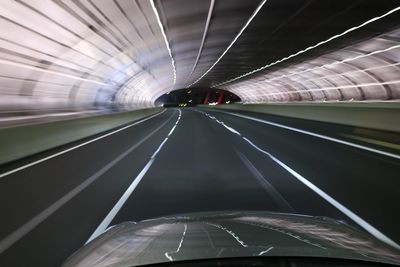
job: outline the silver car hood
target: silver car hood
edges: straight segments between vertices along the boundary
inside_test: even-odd
[[[77,266],[136,266],[173,261],[257,256],[261,257],[272,256],[297,257],[318,257],[348,259],[389,263],[400,265],[400,255],[399,251],[384,244],[378,240],[355,228],[334,220],[322,217],[316,217],[264,212],[214,212],[210,213],[198,213],[172,216],[143,221],[138,223],[128,222],[120,224],[111,228],[94,240],[80,249],[65,262],[64,267]]]

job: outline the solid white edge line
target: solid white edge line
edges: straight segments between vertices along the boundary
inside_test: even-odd
[[[315,137],[338,143],[349,146],[364,150],[382,155],[390,157],[397,159],[400,159],[400,155],[395,154],[393,153],[387,152],[372,148],[357,144],[342,140],[327,136],[315,133],[284,125],[272,122],[265,120],[252,117],[240,114],[222,111],[216,111],[223,113],[255,121],[273,126],[297,132]]]
[[[71,151],[86,145],[104,138],[116,133],[122,131],[131,127],[138,124],[153,118],[165,112],[167,110],[163,110],[163,111],[150,116],[144,119],[140,120],[128,125],[116,130],[101,136],[88,141],[75,146],[59,152],[46,157],[41,159],[27,164],[9,171],[0,174],[0,178],[2,178],[9,175],[17,172],[27,168],[38,164],[53,158]]]
[[[147,172],[150,168],[154,161],[156,156],[167,141],[169,137],[175,129],[181,118],[181,110],[178,110],[179,114],[178,118],[171,131],[168,135],[159,146],[155,152],[154,152],[149,161],[137,176],[133,180],[133,181],[118,201],[107,215],[93,233],[86,242],[85,245],[91,241],[97,237],[104,232],[120,210],[128,199]]]
[[[389,245],[395,248],[400,250],[400,246],[395,242],[360,217],[340,203],[333,198],[294,170],[274,156],[260,148],[244,136],[239,135],[254,148],[260,152],[266,155],[295,177],[297,179],[325,200],[351,219],[360,226],[366,231],[376,238]]]

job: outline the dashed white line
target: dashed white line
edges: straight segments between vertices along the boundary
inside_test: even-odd
[[[203,49],[204,44],[208,31],[209,26],[211,19],[212,14],[215,2],[215,0],[210,0],[210,5],[207,18],[206,21],[205,28],[203,34],[203,35],[199,49],[198,54],[194,63],[192,69],[188,78],[190,78],[194,71],[197,65]]]

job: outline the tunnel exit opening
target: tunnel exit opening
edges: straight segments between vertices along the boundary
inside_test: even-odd
[[[155,102],[156,105],[162,105],[165,107],[179,107],[193,106],[201,104],[208,105],[229,104],[239,102],[241,101],[240,97],[229,91],[220,89],[202,88],[187,88],[185,89],[179,89],[165,94],[159,97]]]

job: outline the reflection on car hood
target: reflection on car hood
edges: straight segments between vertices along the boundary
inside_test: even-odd
[[[400,256],[399,251],[386,245],[361,231],[342,223],[328,218],[260,212],[222,212],[218,213],[197,213],[173,216],[143,221],[139,223],[129,222],[114,226],[97,238],[79,250],[67,260],[64,266],[134,266],[172,261],[218,258],[260,256],[285,256],[323,257],[371,261],[400,264]]]

